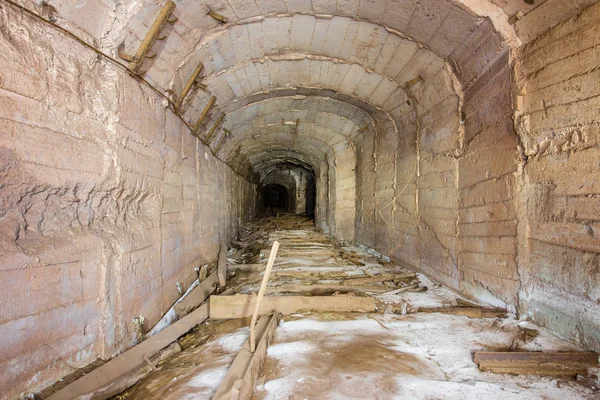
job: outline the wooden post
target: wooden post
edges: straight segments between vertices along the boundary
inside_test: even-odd
[[[176,109],[180,108],[187,95],[191,89],[198,76],[204,68],[203,64],[199,64],[198,66],[192,74],[183,89],[176,104]]]
[[[222,114],[217,120],[212,127],[204,140],[205,143],[207,143],[211,140],[210,139],[216,130],[223,120],[225,116],[225,114]]]
[[[216,100],[216,96],[212,96],[209,100],[207,104],[201,114],[196,123],[193,127],[193,131],[196,132],[205,118],[208,114],[211,108],[214,104]]]
[[[140,45],[135,55],[129,65],[129,69],[134,73],[137,74],[151,47],[164,27],[164,25],[168,22],[170,17],[176,6],[173,0],[167,0],[153,24]]]
[[[255,326],[258,316],[259,312],[260,302],[264,295],[271,270],[275,261],[276,256],[279,246],[279,242],[275,241],[273,244],[267,264],[259,290],[256,302],[255,309],[253,313],[250,325],[250,351],[253,353],[256,347],[255,334]]]

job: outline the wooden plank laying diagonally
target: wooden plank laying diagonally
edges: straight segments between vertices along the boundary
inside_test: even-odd
[[[208,306],[205,304],[155,335],[150,337],[136,346],[125,352],[89,373],[50,396],[47,400],[73,400],[85,395],[85,399],[95,399],[102,398],[119,393],[123,388],[111,394],[103,390],[102,395],[94,394],[98,390],[103,389],[126,374],[132,373],[150,357],[176,340],[195,326],[208,319]]]
[[[480,351],[482,352],[475,352],[473,358],[474,362],[478,364],[480,370],[490,372],[516,374],[549,375],[560,376],[574,376],[578,374],[586,374],[588,367],[598,367],[598,353],[591,352],[492,352]]]
[[[270,313],[276,311],[284,315],[288,315],[303,311],[332,312],[376,312],[376,302],[374,298],[370,297],[347,296],[342,295],[338,296],[265,296],[260,304],[259,315],[265,315]],[[232,296],[211,296],[209,301],[210,313],[210,319],[232,319],[250,317],[254,309],[257,297],[254,295],[243,295],[239,294]]]
[[[268,346],[271,339],[278,324],[278,319],[276,314],[271,315],[263,317],[257,322],[256,329],[260,339],[253,354],[250,349],[250,339],[247,340],[233,362],[227,374],[221,383],[212,400],[243,400],[250,399],[253,393],[257,378],[264,363]]]

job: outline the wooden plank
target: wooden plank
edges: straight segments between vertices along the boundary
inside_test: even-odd
[[[214,272],[204,280],[195,288],[181,301],[173,306],[178,319],[180,319],[198,306],[208,298],[214,291],[219,281],[217,272]]]
[[[263,317],[258,321],[256,328],[260,338],[254,354],[250,350],[250,339],[247,340],[233,362],[227,374],[221,383],[213,398],[215,400],[232,400],[236,399],[243,400],[251,399],[257,379],[265,360],[267,349],[278,323],[277,315],[275,314],[269,316]]]
[[[339,284],[298,284],[290,283],[267,288],[267,294],[296,293],[309,294],[315,296],[329,296],[336,292],[340,292],[341,294],[348,293],[364,293],[368,292],[373,293],[383,293],[387,292],[389,288],[382,286],[346,286]]]
[[[507,318],[507,310],[500,308],[469,307],[420,307],[417,312],[451,314],[459,316],[465,316],[471,318]]]
[[[106,398],[105,393],[99,397],[95,392],[109,385],[123,376],[132,373],[156,353],[169,345],[194,327],[207,319],[210,313],[206,304],[171,325],[155,335],[150,337],[141,343],[111,360],[98,368],[50,396],[47,400],[70,400],[86,394],[86,399]]]
[[[268,296],[264,297],[259,309],[259,315],[265,315],[275,311],[287,315],[305,311],[328,312],[376,312],[376,302],[374,298],[369,297],[341,296]],[[232,296],[211,296],[209,301],[210,315],[210,319],[230,319],[250,317],[255,306],[256,299],[256,295],[245,295],[239,294]]]
[[[598,367],[598,353],[591,352],[483,352],[475,352],[473,358],[474,362],[478,364],[480,370],[484,371],[497,373],[518,374],[544,375],[555,376],[575,376],[578,374],[585,375],[589,367]]]

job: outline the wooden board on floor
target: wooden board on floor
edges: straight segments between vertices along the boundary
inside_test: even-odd
[[[178,319],[179,319],[186,315],[205,301],[214,291],[219,281],[217,272],[215,271],[190,292],[181,302],[174,304],[174,309]]]
[[[288,315],[304,311],[329,312],[376,312],[376,301],[373,297],[341,296],[265,296],[262,300],[259,311],[259,315],[265,315],[275,311],[284,315]],[[250,317],[254,309],[256,299],[256,295],[245,295],[240,294],[232,296],[211,296],[209,301],[210,319],[232,319]]]
[[[589,367],[598,367],[598,353],[591,352],[496,352],[480,351],[474,353],[473,359],[481,371],[489,372],[513,374],[524,374],[558,376],[576,376],[577,374],[586,375]]]
[[[272,338],[278,323],[277,314],[262,317],[257,323],[256,328],[258,338],[258,342],[254,354],[250,350],[250,343],[248,339],[234,360],[225,377],[214,395],[213,400],[249,400],[253,393],[256,382],[265,360],[268,346]]]
[[[206,304],[171,325],[155,335],[150,337],[141,343],[111,360],[50,396],[47,400],[71,400],[85,395],[85,399],[103,399],[119,393],[123,388],[107,391],[106,387],[124,376],[135,371],[157,352],[166,347],[193,328],[207,319],[209,314]]]

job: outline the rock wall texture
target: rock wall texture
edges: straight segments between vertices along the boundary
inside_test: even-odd
[[[180,295],[177,286],[187,287],[197,275],[193,269],[216,258],[221,240],[230,238],[238,223],[254,214],[255,187],[213,156],[167,107],[162,97],[126,72],[64,34],[8,7],[0,6],[0,123],[0,294],[0,397],[11,398],[23,390],[34,391],[99,357],[107,358],[136,343],[134,316],[143,315],[145,329],[151,328]]]
[[[521,278],[522,284],[521,305],[532,317],[568,338],[578,341],[590,348],[600,349],[600,113],[600,4],[595,4],[577,17],[566,20],[524,48],[522,63],[522,94],[517,112],[519,133],[522,138],[527,161],[522,179],[522,218],[526,225],[522,232]]]

